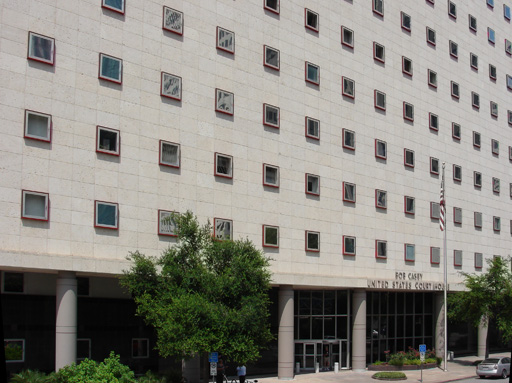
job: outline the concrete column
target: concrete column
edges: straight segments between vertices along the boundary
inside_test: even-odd
[[[435,293],[434,300],[434,309],[435,331],[435,342],[434,346],[436,351],[436,356],[444,358],[445,331],[444,320],[445,311],[444,298],[444,293]]]
[[[366,369],[366,290],[355,290],[353,294],[353,316],[352,339],[352,370],[356,372],[365,371]]]
[[[278,346],[278,379],[283,380],[290,380],[294,378],[294,296],[294,292],[292,286],[280,286],[279,291],[278,305],[279,317]]]
[[[484,358],[484,360],[487,356],[487,342],[488,326],[488,322],[483,319],[478,327],[478,357],[480,358]]]
[[[71,272],[59,271],[56,287],[56,339],[55,362],[55,371],[76,361],[77,325],[77,282],[75,273]]]

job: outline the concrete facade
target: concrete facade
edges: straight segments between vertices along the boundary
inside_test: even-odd
[[[264,8],[262,1],[126,0],[124,15],[101,6],[100,0],[39,1],[4,2],[0,6],[0,75],[2,82],[0,96],[0,269],[37,279],[54,278],[65,271],[90,278],[113,278],[129,266],[125,258],[131,250],[155,256],[176,240],[159,234],[158,210],[193,211],[202,223],[217,218],[232,220],[233,238],[248,238],[260,247],[263,225],[279,226],[279,248],[262,247],[272,260],[273,285],[295,290],[354,290],[354,305],[360,291],[438,291],[443,281],[442,238],[437,219],[431,218],[431,202],[439,202],[440,175],[431,173],[431,157],[446,163],[448,281],[451,290],[460,289],[460,272],[480,272],[475,253],[483,254],[483,271],[487,257],[508,256],[511,243],[512,145],[511,91],[511,55],[505,52],[505,39],[512,40],[510,22],[503,13],[508,1],[495,0],[492,8],[484,0],[456,1],[456,18],[449,15],[446,1],[385,2],[383,15],[372,11],[372,1],[280,1],[279,14]],[[27,58],[29,31],[54,39],[55,53],[53,66]],[[51,143],[25,137],[25,110],[51,115]],[[23,218],[23,190],[48,194],[48,221]],[[112,230],[95,226],[95,200],[118,204],[118,229]],[[121,85],[98,78],[100,53],[122,59]],[[97,126],[119,131],[119,156],[97,152]],[[180,167],[159,166],[160,140],[180,144]],[[162,71],[182,78],[181,101],[160,96]],[[162,29],[163,6],[183,12],[183,35]],[[216,88],[234,93],[234,115],[215,112]],[[215,152],[232,156],[233,178],[215,176]],[[217,26],[235,33],[234,54],[216,48]],[[279,189],[262,185],[264,163],[279,167]],[[279,107],[279,129],[263,124],[263,104]],[[264,66],[264,45],[280,51],[280,71]],[[54,287],[26,280],[24,294],[47,295]],[[319,139],[304,137],[306,116],[320,121]],[[305,81],[306,62],[320,67],[319,86]],[[306,251],[306,231],[320,232],[319,251]],[[306,173],[319,176],[319,195],[307,194]],[[318,15],[318,32],[304,26],[306,7]],[[355,97],[341,96],[343,77],[355,81]],[[355,256],[343,254],[343,236],[356,238]],[[355,202],[343,201],[343,183],[356,184]],[[341,27],[354,31],[354,47],[341,44]],[[374,107],[374,91],[386,93],[386,111]],[[344,129],[355,133],[355,151],[343,146]],[[387,159],[376,158],[376,139],[387,142]],[[387,209],[376,208],[376,190],[387,191]],[[386,258],[376,258],[376,240],[387,241]],[[385,47],[385,62],[374,59],[374,42]],[[414,105],[414,122],[404,119],[404,102]],[[414,150],[414,167],[404,166],[404,149]],[[412,77],[402,71],[403,56],[413,61]],[[405,197],[414,197],[414,215],[404,212]],[[411,31],[401,28],[401,12],[411,16]],[[414,261],[405,260],[405,244],[414,244]],[[427,27],[436,31],[436,45],[426,42]],[[432,262],[431,247],[441,249],[441,263]],[[294,372],[289,353],[284,360],[287,378]],[[429,113],[438,116],[439,130],[429,128]],[[451,81],[460,85],[460,98],[451,95]],[[458,45],[458,57],[449,54],[450,40]],[[90,296],[108,296],[112,290],[101,288]],[[470,14],[478,20],[476,32],[468,26]],[[480,96],[480,108],[472,106],[472,91]],[[481,173],[482,187],[474,186],[474,172]],[[478,55],[478,69],[470,66],[470,54]],[[452,123],[460,125],[460,139],[453,137]],[[429,70],[437,74],[436,84],[428,85]],[[490,102],[498,103],[498,116],[491,116]],[[461,222],[454,222],[454,208],[461,208]],[[474,146],[474,131],[481,135],[481,146]],[[454,180],[454,168],[461,166],[461,180]],[[496,34],[495,44],[488,40],[488,27]],[[482,226],[475,225],[475,213],[482,213]],[[489,64],[496,68],[496,79],[490,78]],[[493,191],[493,177],[500,181],[500,189]],[[454,255],[461,250],[461,263]]]

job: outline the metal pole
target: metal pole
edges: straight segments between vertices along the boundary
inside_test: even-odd
[[[444,199],[445,203],[444,210],[444,220],[445,218],[443,244],[444,248],[443,253],[444,251],[444,371],[447,372],[447,329],[447,309],[448,311],[447,302],[447,233],[447,220],[446,195],[445,174],[445,164],[443,161],[442,168],[442,179]]]

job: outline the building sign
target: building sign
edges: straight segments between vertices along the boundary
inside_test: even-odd
[[[367,284],[368,288],[373,289],[409,290],[432,291],[443,291],[444,287],[444,284],[440,282],[433,282],[423,281],[423,273],[405,272],[395,272],[395,280],[384,280],[372,279],[367,280]]]

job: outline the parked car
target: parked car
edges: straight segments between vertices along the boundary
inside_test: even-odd
[[[489,358],[477,365],[476,372],[479,377],[492,376],[496,376],[501,377],[504,379],[510,375],[510,371],[511,359],[507,357],[501,358]]]

